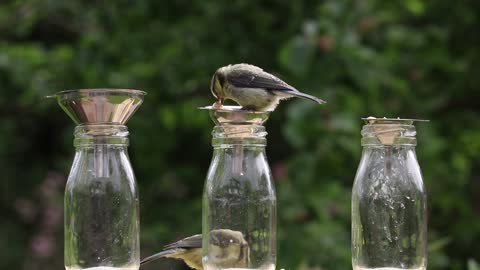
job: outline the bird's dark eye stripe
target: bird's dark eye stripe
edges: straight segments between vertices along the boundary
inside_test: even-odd
[[[223,86],[225,82],[225,75],[220,73],[218,73],[217,76],[217,78],[221,86]]]

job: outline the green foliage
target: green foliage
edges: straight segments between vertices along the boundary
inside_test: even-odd
[[[480,235],[480,132],[479,89],[480,1],[382,1],[378,0],[272,1],[184,1],[81,1],[27,0],[2,2],[0,10],[0,161],[2,165],[0,243],[0,268],[5,269],[59,269],[63,268],[62,201],[63,187],[73,154],[72,138],[73,124],[53,101],[43,100],[43,96],[65,89],[105,87],[138,88],[148,91],[145,103],[129,123],[131,143],[130,153],[140,188],[142,227],[142,253],[147,256],[168,242],[200,231],[202,187],[211,156],[210,133],[213,124],[206,113],[195,108],[214,103],[208,89],[211,75],[218,66],[237,62],[252,63],[280,76],[299,89],[327,100],[328,104],[321,107],[303,100],[287,101],[273,114],[267,125],[269,145],[267,149],[278,191],[279,269],[349,269],[350,263],[350,190],[361,153],[360,140],[361,117],[376,116],[426,118],[432,122],[418,125],[418,155],[429,194],[429,232],[430,240],[429,269],[478,269],[478,243]],[[167,261],[149,267],[173,266],[181,268],[181,264]]]

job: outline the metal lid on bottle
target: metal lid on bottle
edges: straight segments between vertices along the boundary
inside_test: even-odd
[[[366,118],[362,118],[362,120],[364,120],[366,124],[404,124],[411,125],[415,122],[429,122],[429,120],[419,119],[412,119],[394,118],[388,118],[384,117],[382,118],[378,118],[371,116],[370,116]]]
[[[69,90],[58,92],[49,98],[56,98],[58,103],[61,107],[70,117],[76,124],[119,124],[124,125],[139,107],[142,103],[146,92],[140,90],[126,89],[81,89],[77,90]]]

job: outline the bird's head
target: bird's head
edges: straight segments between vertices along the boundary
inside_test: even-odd
[[[215,262],[216,266],[235,267],[247,267],[249,259],[249,247],[248,243],[244,238],[242,232],[225,229],[219,229],[210,231],[210,254]]]
[[[227,67],[221,67],[216,71],[212,77],[211,82],[210,89],[213,95],[218,99],[224,99],[226,94],[225,91],[225,87],[227,86],[226,79]]]

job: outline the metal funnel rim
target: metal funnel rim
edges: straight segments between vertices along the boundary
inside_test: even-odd
[[[58,92],[53,95],[59,95],[66,94],[75,92],[76,93],[100,92],[106,92],[110,93],[115,92],[122,93],[126,93],[130,95],[147,95],[147,92],[141,90],[135,89],[126,89],[106,88],[94,88],[90,89],[87,88],[83,89],[69,89]]]

